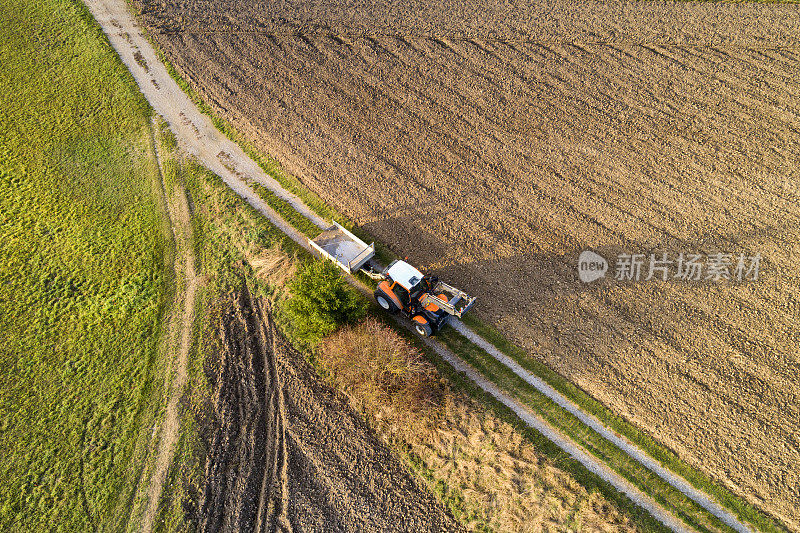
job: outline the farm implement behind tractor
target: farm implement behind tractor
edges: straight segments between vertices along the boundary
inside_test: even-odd
[[[384,269],[377,269],[371,261],[375,253],[374,243],[368,245],[339,224],[334,221],[332,226],[324,231],[316,239],[309,239],[311,246],[351,275],[361,270],[371,278],[379,281],[378,286],[374,293],[375,299],[379,306],[391,314],[400,314],[412,320],[416,332],[423,336],[430,336],[440,330],[452,316],[460,317],[473,306],[475,299],[458,289],[441,281],[435,276],[425,275],[405,261],[395,260]]]

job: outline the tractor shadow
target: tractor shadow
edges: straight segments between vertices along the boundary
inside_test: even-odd
[[[788,300],[797,302],[800,298],[797,288],[798,274],[786,268],[792,255],[769,255],[765,244],[791,242],[799,233],[787,224],[740,233],[717,234],[706,232],[689,241],[667,238],[662,245],[654,246],[652,242],[636,241],[592,247],[571,247],[558,254],[526,252],[483,260],[462,260],[457,252],[463,244],[452,238],[444,242],[426,228],[414,227],[415,215],[375,221],[364,228],[374,234],[389,232],[398,236],[398,244],[389,248],[426,273],[432,274],[478,298],[471,314],[499,328],[511,340],[571,377],[591,375],[622,351],[646,353],[661,345],[665,353],[698,359],[708,355],[696,348],[698,338],[726,330],[738,319],[730,313],[719,315],[708,310],[725,307],[734,300],[770,305],[770,292],[778,286],[780,291],[789,291]],[[718,252],[747,255],[762,254],[758,281],[740,283],[706,280],[647,279],[650,253],[659,255],[666,251],[672,260],[680,253],[712,254]],[[605,277],[587,283],[581,281],[578,271],[579,256],[586,250],[591,250],[609,261]],[[615,280],[616,263],[619,254],[645,255],[638,280]],[[763,328],[769,328],[769,317],[763,316]],[[754,313],[759,306],[750,304]]]

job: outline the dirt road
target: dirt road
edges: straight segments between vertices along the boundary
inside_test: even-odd
[[[172,309],[168,316],[167,336],[165,341],[166,349],[166,359],[169,363],[166,379],[167,402],[164,418],[158,430],[158,443],[155,453],[155,465],[153,473],[147,485],[147,495],[142,522],[142,532],[149,533],[153,530],[153,525],[167,472],[172,460],[179,435],[180,427],[179,403],[187,382],[188,375],[187,366],[190,347],[196,295],[201,281],[195,270],[195,261],[189,208],[185,193],[177,184],[173,190],[164,191],[176,251],[174,267],[178,284]],[[162,186],[166,188],[158,138],[154,134],[153,139],[155,154],[159,166]],[[153,128],[158,128],[154,118]]]
[[[359,3],[229,2],[223,6],[199,0],[174,5],[139,1],[153,35],[178,69],[224,117],[325,199],[418,266],[452,281],[480,298],[475,311],[541,360],[727,487],[800,529],[800,366],[796,352],[800,341],[800,169],[800,23],[797,6],[753,4],[553,1],[527,4],[447,2],[428,5],[382,2],[367,9]],[[656,281],[580,283],[575,269],[579,253],[591,247],[613,260],[620,253],[762,254],[762,279],[754,283]]]
[[[277,332],[265,303],[242,293],[230,303],[219,324],[222,352],[219,360],[207,363],[209,380],[214,384],[214,422],[199,513],[200,531],[457,531],[461,528],[441,507],[430,493],[420,490],[409,474],[342,398],[324,384],[302,356],[285,343]]]
[[[257,182],[275,191],[278,196],[290,204],[307,218],[320,227],[328,227],[326,223],[293,194],[284,190],[235,144],[219,132],[209,118],[201,112],[173,80],[131,16],[125,3],[118,1],[89,0],[86,4],[94,17],[104,30],[113,46],[134,77],[140,89],[156,112],[165,119],[178,139],[180,147],[195,157],[205,166],[219,176],[236,192],[251,203],[258,203],[258,197],[247,185],[248,179]],[[274,223],[281,224],[277,216]]]

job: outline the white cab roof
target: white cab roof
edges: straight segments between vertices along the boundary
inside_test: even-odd
[[[395,281],[407,290],[409,290],[420,281],[422,280],[423,276],[417,269],[405,262],[398,260],[391,265],[387,272],[393,281]]]

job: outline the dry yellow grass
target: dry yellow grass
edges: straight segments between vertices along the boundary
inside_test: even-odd
[[[271,286],[282,288],[292,279],[297,271],[297,266],[296,261],[293,257],[289,257],[278,245],[275,245],[265,250],[260,247],[251,247],[245,251],[245,257],[250,264],[258,279],[267,283]]]
[[[541,531],[635,531],[633,522],[600,494],[590,493],[569,474],[558,468],[542,455],[514,428],[465,395],[452,391],[436,372],[408,342],[390,328],[372,318],[363,323],[343,329],[326,339],[319,347],[320,361],[338,387],[348,393],[354,404],[368,416],[381,437],[388,443],[405,448],[418,458],[434,479],[463,496],[463,509],[477,511],[466,523],[471,530],[483,525],[497,531],[530,532]]]
[[[438,381],[435,369],[424,359],[422,355],[392,330],[375,319],[370,317],[356,325],[343,328],[322,341],[318,351],[323,368],[330,372],[338,388],[346,392],[359,409],[379,419],[386,419],[418,431],[429,429],[423,427],[433,414],[442,397],[443,385]]]

